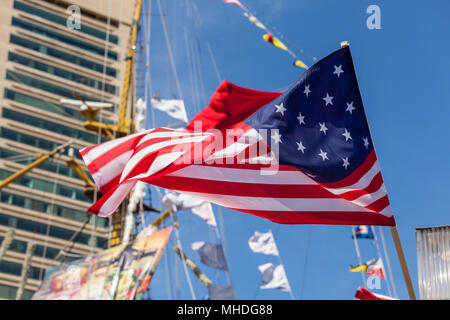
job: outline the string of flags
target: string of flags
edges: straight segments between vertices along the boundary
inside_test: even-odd
[[[294,52],[287,47],[279,38],[275,37],[271,31],[254,15],[250,12],[248,8],[243,5],[240,1],[236,0],[223,0],[223,2],[228,4],[232,4],[240,8],[244,11],[244,15],[250,22],[250,23],[266,32],[262,37],[264,41],[284,51],[287,51],[294,59],[293,65],[297,67],[308,69],[308,66],[301,60],[296,56]]]
[[[355,235],[357,240],[358,239],[374,239],[374,235],[372,231],[372,229],[365,225],[360,225],[355,228],[355,234],[356,235],[351,234],[353,239]]]
[[[293,295],[282,263],[279,254],[272,232],[270,230],[266,233],[262,233],[256,230],[250,238],[248,242],[250,248],[253,252],[276,256],[279,258],[281,264],[275,265],[269,262],[258,266],[259,271],[262,273],[262,281],[259,289],[278,289],[284,291],[289,291],[293,299]]]
[[[166,189],[165,194],[162,199],[162,202],[166,209],[175,212],[183,210],[189,210],[201,218],[204,222],[210,226],[217,228],[216,220],[210,202],[192,196]],[[198,241],[191,244],[191,248],[199,254],[201,263],[212,268],[225,271],[229,271],[229,270],[222,244],[216,244],[203,241]],[[210,283],[207,288],[209,300],[235,300],[237,299],[233,285],[220,285]]]
[[[156,94],[151,100],[152,107],[163,112],[176,119],[188,123],[188,119],[185,107],[183,100],[175,99],[162,99]]]
[[[385,280],[388,287],[389,294],[391,294],[389,284],[386,278],[386,274],[382,258],[379,249],[378,244],[376,244],[377,239],[375,234],[375,230],[371,227],[366,225],[360,225],[353,228],[352,237],[355,241],[355,245],[357,248],[357,239],[368,239],[373,240],[374,245],[376,245],[378,250],[378,258],[369,260],[363,263],[361,261],[358,249],[357,251],[360,262],[359,264],[354,266],[350,265],[349,270],[351,272],[361,272],[369,276],[374,276]],[[355,299],[364,300],[396,300],[394,298],[373,293],[366,289],[361,287],[359,287],[355,296]]]
[[[377,258],[379,259],[372,259],[366,262],[361,265],[355,266],[350,266],[349,271],[352,272],[363,272],[370,276],[375,275],[383,279],[385,279],[385,273],[382,258]]]
[[[217,225],[214,214],[212,208],[211,203],[201,199],[195,197],[169,190],[166,190],[166,192],[162,199],[162,202],[166,209],[176,212],[182,210],[191,210],[191,212],[195,214],[205,221],[210,226],[216,227]]]

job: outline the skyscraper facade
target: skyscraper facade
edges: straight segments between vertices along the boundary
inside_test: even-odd
[[[67,142],[72,141],[74,160],[83,165],[77,149],[102,141],[98,133],[84,129],[83,124],[86,119],[77,106],[61,103],[61,99],[73,99],[77,96],[84,100],[112,102],[115,107],[110,110],[102,110],[98,117],[99,121],[110,123],[117,121],[116,110],[120,100],[120,92],[130,31],[133,22],[134,0],[103,0],[99,1],[79,0],[64,1],[56,0],[2,0],[0,7],[0,98],[0,182],[36,159],[38,154],[44,154]],[[60,265],[62,260],[66,261],[97,252],[108,246],[109,227],[108,220],[93,217],[84,225],[87,216],[85,211],[93,202],[84,192],[85,183],[66,162],[71,159],[69,147],[0,190],[0,242],[10,228],[15,231],[11,244],[0,262],[0,299],[14,299],[19,285],[27,244],[32,241],[36,244],[23,297],[27,300],[38,287],[46,269]]]

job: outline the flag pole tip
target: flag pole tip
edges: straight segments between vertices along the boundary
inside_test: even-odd
[[[347,41],[342,41],[340,42],[341,48],[348,47],[349,46],[349,42]]]

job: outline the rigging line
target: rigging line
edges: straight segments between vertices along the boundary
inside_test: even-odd
[[[282,264],[286,278],[289,289],[290,297],[291,295],[291,300],[295,300],[290,283],[288,279],[286,269],[285,271],[285,266],[281,258],[281,254],[280,253],[273,234],[271,229],[269,229],[269,231],[271,234],[276,248],[278,253],[278,259],[281,266]]]
[[[199,72],[200,80],[201,87],[202,91],[203,105],[206,105],[207,101],[205,85],[204,76],[204,70],[202,61],[201,57],[201,53],[199,40],[197,37],[195,41],[196,42],[196,46],[195,46],[197,53],[196,58],[197,56]]]
[[[392,288],[394,293],[394,297],[398,299],[398,296],[396,287],[392,271],[391,266],[390,260],[386,247],[383,228],[380,225],[379,227],[379,231],[384,253],[386,260],[388,268],[389,276],[391,283]]]
[[[175,79],[178,93],[180,99],[184,101],[181,88],[178,76],[176,69],[175,61],[173,56],[172,49],[169,38],[168,33],[167,26],[165,21],[162,17],[161,21],[163,28],[166,44],[169,55],[171,65],[173,74],[174,74]],[[161,0],[157,0],[158,8],[159,8],[159,12],[162,16],[162,9],[160,1]]]
[[[284,43],[287,49],[287,51],[294,59],[298,58],[296,54],[291,50],[286,46],[286,42],[287,43],[294,46],[302,55],[306,55],[315,62],[317,61],[317,58],[308,53],[303,49],[299,49],[295,44],[287,39],[280,33],[276,27],[273,27],[269,24],[265,20],[261,19],[254,14],[252,12],[246,4],[245,6],[241,0],[242,7],[244,11],[248,14],[253,16],[259,20],[263,25],[265,30],[266,31],[271,34],[274,34],[284,41],[282,42]],[[275,34],[269,29],[271,29],[276,30]]]
[[[190,84],[192,92],[192,97],[194,109],[195,111],[197,107],[197,102],[195,93],[194,82],[193,73],[192,60],[190,52],[190,48],[187,35],[187,30],[185,26],[184,29],[184,35],[186,51],[186,55],[188,60],[188,69]]]
[[[190,275],[187,269],[186,263],[185,263],[183,259],[181,259],[183,263],[182,263],[187,280],[191,295],[193,299],[193,300],[197,300],[194,292]],[[179,230],[174,226],[175,233],[177,245],[179,246],[183,255],[185,254],[181,245]],[[158,193],[160,204],[162,204],[162,195],[159,187],[155,186],[156,189]],[[176,223],[174,216],[175,213],[171,215],[170,216],[174,224]],[[178,261],[176,258],[174,262]]]
[[[199,100],[201,105],[206,105],[207,101],[205,85],[204,76],[204,72],[201,55],[199,36],[199,28],[198,23],[200,19],[200,15],[196,6],[195,2],[192,2],[194,12],[197,12],[197,15],[194,15],[194,26],[195,40],[193,40],[193,57],[196,61],[197,70],[196,70],[201,87],[202,94],[199,93]],[[200,112],[202,107],[199,104],[198,108],[198,112]],[[200,96],[202,96],[202,103],[200,97]],[[201,20],[200,23],[201,25]],[[200,93],[200,88],[199,91]]]
[[[378,241],[378,240],[374,226],[370,226],[372,230],[372,232],[374,236],[373,242],[375,245],[378,257],[383,261],[380,248]],[[392,293],[389,281],[390,279],[389,280],[387,276],[385,273],[385,277],[386,287],[387,287],[389,296],[392,296]],[[383,270],[384,268],[384,262],[383,264]]]
[[[223,218],[222,207],[223,206],[217,205],[216,205],[218,209],[219,213],[219,222],[221,227],[220,229],[217,225],[216,227],[216,231],[218,238],[222,245],[225,257],[228,262],[226,251],[227,253],[227,248],[225,234],[225,226]],[[234,285],[231,276],[231,272],[229,268],[229,266],[226,275],[228,284],[233,286],[234,289]]]
[[[102,88],[106,87],[105,86],[106,78],[106,69],[107,57],[109,49],[109,44],[111,21],[111,11],[112,3],[109,1],[107,20],[106,40],[104,44],[103,70],[102,79]],[[96,232],[97,216],[92,214],[91,219],[93,227],[92,228],[91,233],[90,254],[92,255],[94,252],[94,247],[97,241],[95,236]],[[96,183],[94,187],[93,203],[97,202],[98,187]],[[97,132],[97,144],[101,143],[101,137],[102,133],[101,130],[101,126],[99,126]],[[100,125],[103,121],[103,115],[101,110],[98,115],[99,121]],[[101,101],[104,101],[104,90],[102,90],[101,95]]]
[[[58,257],[59,254],[63,254],[61,252],[64,252],[66,256],[68,252],[69,253],[70,253],[76,241],[81,234],[87,224],[90,220],[90,216],[86,216],[86,217],[79,229],[74,233],[69,241],[70,244],[65,246],[60,252],[55,258]],[[66,257],[64,257],[61,262],[60,265],[64,264]],[[68,249],[67,246],[70,246]]]
[[[268,28],[266,23],[262,20],[258,18],[256,18],[260,21],[265,23],[263,23],[265,31],[271,34],[276,34],[281,40],[283,37],[283,36],[277,32],[278,33],[274,33]],[[242,7],[244,11],[248,14],[253,16],[256,17],[247,7],[246,5],[242,4]],[[286,46],[287,51],[294,59],[298,57]]]
[[[262,282],[262,280],[260,284],[257,284],[256,290],[253,297],[253,300],[257,298],[256,297],[260,289],[260,287]],[[268,263],[269,259],[270,259],[271,255],[267,254],[266,255],[264,264]],[[279,229],[279,225],[276,225],[275,235],[276,234],[278,234]],[[269,220],[265,219],[266,221],[266,223],[269,227]],[[269,229],[270,231],[270,226]]]
[[[44,242],[42,258],[40,266],[39,277],[39,281],[42,281],[44,260],[46,255],[47,250],[47,246],[49,238],[50,228],[50,224],[53,217],[52,215],[54,207],[54,203],[56,194],[56,189],[58,184],[59,178],[59,174],[60,164],[61,163],[57,162],[56,175],[54,180],[53,187],[52,196],[50,202],[50,214],[48,214],[47,220],[47,224],[45,240]]]
[[[313,226],[309,225],[309,229],[306,242],[306,247],[305,254],[303,271],[301,287],[300,296],[300,301],[303,297],[303,295],[305,284],[306,275],[308,256],[309,258],[309,249],[312,236],[312,227]]]
[[[363,265],[362,262],[359,247],[357,240],[355,226],[352,226],[352,231],[354,243],[356,253],[358,258],[360,270],[361,270],[362,282],[363,287],[365,287],[366,283],[366,279],[365,274],[362,268]]]
[[[145,49],[146,47],[145,54],[145,82],[144,97],[146,104],[147,108],[150,108],[152,120],[154,121],[154,111],[151,105],[151,101],[149,98],[149,94],[152,95],[152,87],[150,70],[150,57],[151,35],[151,21],[152,0],[148,0],[148,16],[146,20],[145,19],[146,24],[145,29]],[[153,124],[153,128],[155,127]],[[146,121],[147,123],[147,118]]]
[[[218,85],[219,83],[220,85],[222,78],[219,72],[216,62],[215,58],[210,45],[208,41],[207,44],[207,45],[209,52],[213,65],[216,75],[218,81]]]
[[[166,281],[166,285],[168,297],[168,300],[172,300],[172,294],[171,281],[169,275],[172,272],[169,270],[170,266],[168,262],[169,256],[168,258],[169,252],[166,247],[166,249],[163,254],[164,256],[165,271]],[[163,221],[163,226],[166,227],[166,223],[167,222]]]
[[[197,63],[197,59],[195,59],[195,52],[193,48],[194,47],[193,40],[191,40],[189,44],[190,54],[192,61],[192,68],[193,72],[194,82],[195,95],[196,103],[194,106],[195,113],[199,112],[201,108],[202,104],[200,93],[199,84],[199,79]]]

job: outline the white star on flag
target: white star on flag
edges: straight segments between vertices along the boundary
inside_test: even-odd
[[[275,145],[276,144],[283,142],[281,140],[281,136],[278,131],[279,130],[275,130],[271,137],[274,141]]]
[[[342,134],[345,138],[347,142],[349,139],[352,140],[352,137],[350,136],[350,132],[347,131],[347,129],[344,130],[346,131]]]
[[[348,111],[351,115],[352,113],[352,111],[355,110],[355,107],[353,107],[353,100],[351,103],[347,103],[347,107],[346,111]]]
[[[307,98],[310,92],[311,94],[311,90],[309,89],[309,85],[305,85],[305,89],[303,93],[307,95],[306,96]]]
[[[303,154],[305,152],[303,151],[307,148],[304,146],[303,145],[301,141],[300,142],[296,142],[298,146],[298,149],[296,149],[302,151]]]
[[[283,116],[284,114],[284,112],[288,109],[284,108],[283,103],[282,103],[278,105],[275,104],[275,108],[277,109],[276,112],[280,112]]]
[[[347,170],[347,168],[350,164],[348,160],[348,157],[342,159],[343,161],[343,165],[341,166],[345,167],[345,170]]]
[[[335,70],[333,73],[333,74],[337,74],[338,78],[340,77],[340,74],[344,72],[342,69],[342,65],[338,65],[340,66],[334,66]]]
[[[299,121],[300,126],[301,124],[305,124],[305,120],[304,122],[305,116],[303,116],[300,112],[299,115],[297,118]]]
[[[327,156],[327,152],[325,152],[321,149],[320,148],[320,153],[318,154],[321,158],[322,156],[322,160],[324,160],[322,161],[329,160]]]
[[[324,133],[326,136],[326,132],[328,129],[325,125],[325,123],[319,123],[320,129],[320,131]]]
[[[333,105],[332,100],[334,98],[333,96],[329,96],[328,91],[326,94],[326,97],[321,98],[326,102],[326,107],[329,104]]]
[[[366,148],[367,149],[368,149],[369,141],[368,143],[368,138],[366,138],[368,137],[364,138],[363,137],[364,145]]]

